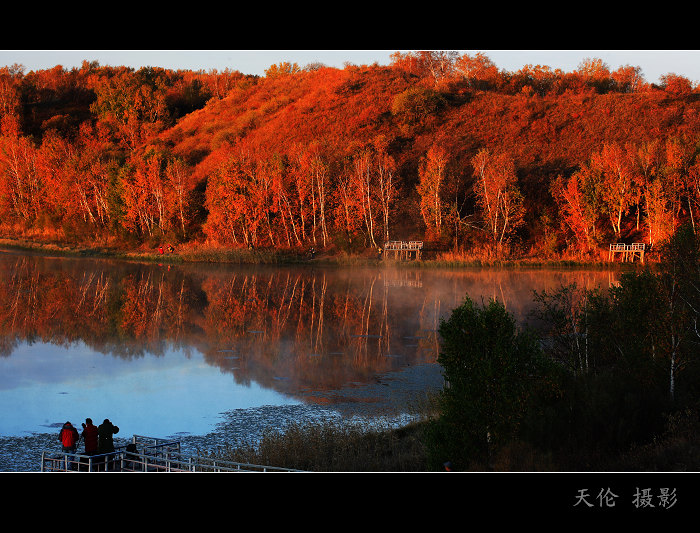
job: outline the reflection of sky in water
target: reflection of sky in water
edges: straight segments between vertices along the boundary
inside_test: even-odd
[[[159,357],[148,354],[130,360],[95,352],[80,342],[66,347],[40,343],[19,345],[9,357],[0,358],[0,436],[19,436],[34,432],[58,432],[65,421],[69,420],[80,430],[80,424],[89,416],[97,426],[107,417],[120,428],[119,436],[129,437],[133,434],[161,437],[168,437],[180,433],[200,435],[210,432],[220,420],[219,415],[224,411],[271,405],[283,405],[300,403],[274,391],[264,389],[254,383],[247,385],[237,384],[232,375],[205,363],[200,353],[193,349],[188,355],[178,350],[169,350]]]

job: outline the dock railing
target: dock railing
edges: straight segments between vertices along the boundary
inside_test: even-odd
[[[301,472],[300,470],[228,461],[199,456],[193,456],[172,452],[165,456],[157,457],[147,453],[127,453],[122,459],[119,471],[126,472]]]
[[[420,255],[423,248],[423,241],[388,241],[384,243],[384,256],[389,252],[394,252],[394,259],[407,259],[414,255],[416,260],[420,259]]]
[[[642,263],[644,262],[645,244],[641,243],[623,244],[625,243],[616,243],[610,244],[609,251],[609,260],[614,262],[616,254],[620,254],[623,262],[633,262],[637,257]]]
[[[41,472],[240,472],[303,472],[298,470],[279,467],[251,464],[216,459],[208,457],[190,455],[181,453],[181,445],[179,441],[134,435],[130,446],[116,446],[114,452],[96,455],[43,451],[41,461]]]

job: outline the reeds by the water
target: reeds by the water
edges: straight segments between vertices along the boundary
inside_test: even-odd
[[[399,428],[379,427],[374,423],[328,420],[319,422],[294,423],[279,431],[266,431],[258,443],[243,443],[218,450],[214,455],[223,460],[252,464],[262,464],[315,472],[406,472],[427,470],[426,454],[421,436],[423,422],[415,422]]]

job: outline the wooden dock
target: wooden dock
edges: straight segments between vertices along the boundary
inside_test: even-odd
[[[421,252],[423,248],[423,241],[389,241],[384,244],[384,252],[381,256],[386,257],[388,252],[393,252],[394,259],[409,259],[413,258],[416,260],[420,260]]]
[[[616,254],[620,254],[622,262],[634,262],[635,258],[640,260],[640,262],[644,263],[645,243],[639,243],[626,244],[622,243],[616,243],[614,244],[610,244],[609,255],[609,261],[614,261]]]

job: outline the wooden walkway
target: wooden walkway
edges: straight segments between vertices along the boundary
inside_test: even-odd
[[[635,258],[639,259],[642,263],[644,262],[645,244],[643,243],[634,243],[629,245],[622,243],[617,243],[613,244],[610,244],[609,255],[609,261],[614,261],[616,254],[620,254],[622,262],[634,262]]]
[[[233,462],[205,457],[180,454],[182,444],[178,441],[144,436],[134,435],[130,445],[116,447],[114,452],[89,456],[85,454],[44,451],[41,458],[41,472],[211,472],[302,472],[298,470],[277,467]]]
[[[419,261],[420,259],[421,252],[423,248],[423,241],[389,241],[384,244],[384,250],[383,257],[386,257],[388,252],[393,252],[394,259],[409,259],[414,258]]]

